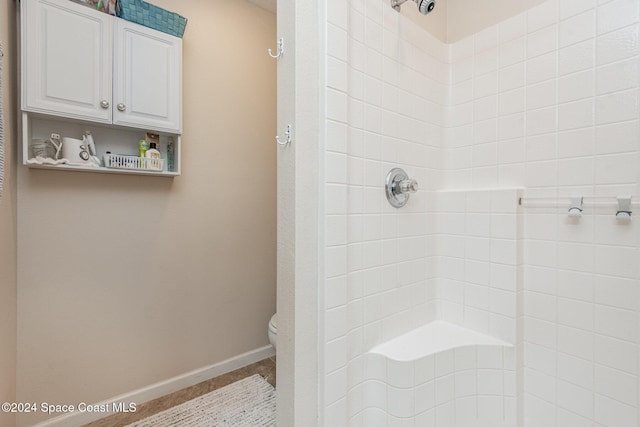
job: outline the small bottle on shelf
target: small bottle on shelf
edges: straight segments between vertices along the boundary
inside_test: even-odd
[[[172,136],[167,146],[167,170],[170,171],[174,171],[174,140]]]
[[[145,139],[141,139],[138,144],[139,153],[139,157],[146,157],[146,153],[149,148],[150,148],[150,144]]]
[[[150,148],[145,153],[146,160],[146,168],[151,169],[158,170],[162,169],[161,155],[159,150],[157,150],[155,141],[149,144]]]
[[[157,149],[156,143],[152,142],[149,145],[150,148],[145,152],[145,157],[148,158],[156,159],[160,159],[161,157],[160,151],[158,150]]]

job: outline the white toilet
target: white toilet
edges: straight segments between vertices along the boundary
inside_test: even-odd
[[[272,346],[276,349],[277,333],[277,313],[271,317],[271,318],[269,322],[268,329],[268,334],[269,340]]]

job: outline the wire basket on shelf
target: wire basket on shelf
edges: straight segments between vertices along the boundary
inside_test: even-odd
[[[147,158],[128,155],[110,154],[105,154],[103,157],[105,167],[117,169],[126,169],[150,171],[156,171],[160,172],[164,170],[164,159]]]

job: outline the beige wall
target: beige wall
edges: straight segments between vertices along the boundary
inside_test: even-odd
[[[456,0],[436,0],[436,7],[432,12],[426,15],[422,15],[419,11],[415,3],[408,1],[401,6],[401,13],[406,16],[418,25],[440,40],[446,42],[447,38],[447,28],[448,24],[447,20],[448,14],[448,3]],[[384,6],[390,8],[391,0],[383,0]]]
[[[452,43],[467,37],[517,14],[544,2],[546,0],[490,0],[489,2],[477,0],[436,0],[436,7],[434,11],[426,16],[421,15],[417,10],[416,5],[409,2],[402,6],[402,13],[441,41]],[[383,0],[385,7],[389,7],[390,0]]]
[[[447,0],[447,42],[452,43],[469,36],[481,30],[489,27],[517,14],[544,2],[546,0],[492,0],[488,2],[477,0]]]
[[[276,141],[276,62],[266,54],[276,41],[276,16],[245,1],[157,0],[153,3],[189,18],[184,40],[184,120],[182,176],[174,179],[150,177],[30,170],[20,165],[18,173],[19,220],[18,252],[18,400],[57,403],[98,402],[268,345],[267,322],[276,309]],[[44,416],[21,417],[19,425],[29,425]]]
[[[0,402],[15,401],[16,375],[16,287],[17,280],[16,265],[16,169],[15,165],[16,149],[16,123],[15,57],[15,2],[11,0],[0,0],[0,39],[4,52],[2,74],[2,81],[5,151],[5,171],[3,195],[0,201]],[[15,426],[15,416],[0,412],[0,427]]]

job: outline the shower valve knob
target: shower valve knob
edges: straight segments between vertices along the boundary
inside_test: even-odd
[[[411,193],[416,193],[418,189],[418,185],[417,181],[413,179],[409,179],[405,171],[400,168],[394,168],[387,175],[385,183],[385,190],[387,199],[392,206],[396,208],[400,208],[406,204],[409,198]]]
[[[416,180],[412,179],[405,179],[399,183],[399,187],[400,193],[416,193],[418,189],[418,184]]]

